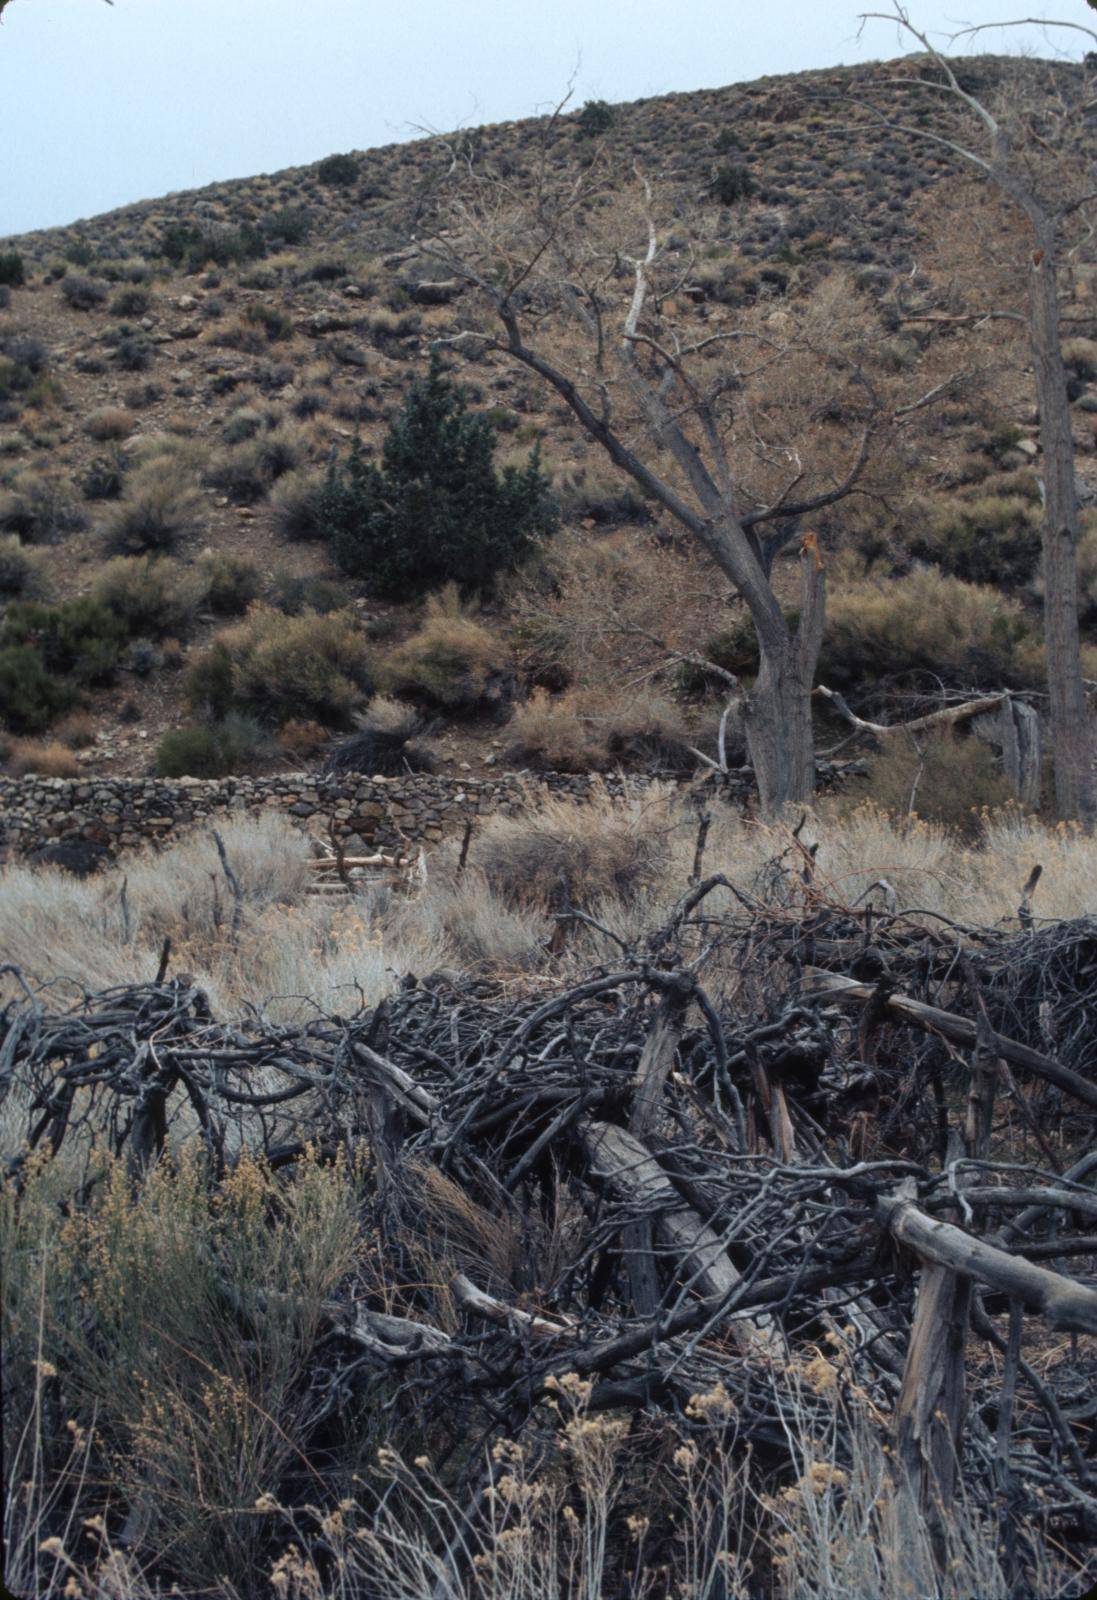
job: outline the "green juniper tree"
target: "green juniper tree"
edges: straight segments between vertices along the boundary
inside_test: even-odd
[[[324,487],[320,512],[338,562],[347,573],[364,581],[375,595],[395,599],[416,598],[453,580],[467,593],[489,592],[498,574],[521,559],[536,538],[552,532],[557,517],[535,449],[524,469],[508,466],[499,474],[494,466],[495,430],[488,418],[469,410],[463,391],[446,376],[436,354],[426,376],[414,382],[385,440],[380,466],[365,461],[356,445],[345,468],[333,464]]]

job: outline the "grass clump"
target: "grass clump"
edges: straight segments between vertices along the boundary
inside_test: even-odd
[[[91,413],[85,421],[84,430],[89,437],[98,442],[102,442],[125,439],[133,432],[136,420],[131,412],[121,407],[109,406],[102,407]]]
[[[314,720],[327,727],[347,728],[371,685],[371,667],[367,643],[352,617],[344,613],[322,616],[312,611],[292,619],[271,608],[256,605],[242,622],[222,632],[188,672],[187,691],[193,706],[218,720],[233,710],[254,716],[266,725],[277,727],[292,719]]]
[[[235,446],[215,454],[206,471],[207,481],[218,488],[236,504],[251,504],[263,498],[277,480],[301,465],[307,448],[307,438],[302,430],[291,425],[284,426],[259,434]]]
[[[215,778],[247,770],[272,753],[272,743],[269,733],[251,718],[232,713],[212,724],[196,724],[173,729],[163,736],[156,751],[156,771],[159,776],[174,778],[185,776]]]
[[[58,778],[73,778],[79,774],[79,765],[71,748],[58,739],[43,740],[25,739],[15,742],[5,764],[6,770],[11,776],[35,775]]]
[[[270,517],[275,532],[281,537],[292,542],[321,542],[329,537],[324,501],[325,479],[324,474],[306,469],[290,470],[279,479],[270,496]]]

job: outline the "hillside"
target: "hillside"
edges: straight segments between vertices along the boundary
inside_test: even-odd
[[[0,604],[98,597],[120,624],[91,651],[70,645],[55,708],[18,709],[23,684],[5,678],[10,769],[147,772],[163,734],[195,718],[193,667],[250,603],[308,618],[313,610],[348,616],[365,655],[352,696],[265,711],[227,760],[255,768],[312,762],[330,732],[366,708],[371,685],[389,692],[378,716],[389,727],[408,699],[429,722],[425,748],[444,769],[507,765],[682,767],[692,742],[711,743],[719,710],[709,680],[670,658],[692,650],[749,671],[750,641],[739,612],[660,517],[581,435],[553,395],[497,353],[467,353],[444,342],[478,315],[467,291],[443,283],[427,243],[452,163],[451,142],[432,137],[165,198],[0,243],[23,262],[23,278],[0,301]],[[1038,496],[1031,388],[1015,323],[964,321],[990,290],[998,309],[1016,309],[1023,294],[1011,221],[943,149],[882,128],[864,99],[891,77],[918,73],[912,61],[825,71],[478,129],[461,136],[480,162],[520,185],[541,159],[559,176],[598,162],[618,187],[638,164],[655,185],[671,246],[688,266],[675,299],[680,318],[706,332],[738,325],[769,336],[786,318],[853,328],[873,382],[893,409],[940,384],[943,399],[909,417],[858,495],[818,520],[831,572],[832,638],[823,673],[877,708],[889,697],[1002,686],[1039,690]],[[339,572],[307,514],[326,465],[357,442],[371,460],[433,350],[498,432],[497,460],[523,463],[536,443],[563,520],[545,555],[449,624],[451,689],[390,668],[394,653],[421,625],[422,606],[385,599]],[[1088,473],[1097,403],[1097,303],[1085,247],[1064,282],[1080,471]],[[1077,85],[1078,69],[977,57],[964,68],[982,94],[1023,82],[1032,93]],[[1085,623],[1097,624],[1097,531],[1082,550]],[[836,410],[819,470],[826,476],[854,431]],[[773,400],[777,436],[803,393]],[[139,581],[132,557],[152,551],[157,575]],[[784,375],[786,390],[814,384],[807,368]],[[72,611],[69,631],[99,625]]]

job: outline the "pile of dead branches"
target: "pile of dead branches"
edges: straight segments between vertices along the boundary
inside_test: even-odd
[[[998,1518],[1018,1573],[1035,1533],[1079,1549],[1097,1542],[1097,1273],[1093,968],[1097,923],[980,931],[919,917],[818,903],[787,912],[733,890],[733,910],[708,911],[719,877],[695,885],[659,932],[577,982],[522,990],[443,974],[406,984],[379,1007],[278,1028],[260,1015],[231,1026],[212,1017],[205,994],[184,976],[107,990],[59,1012],[27,989],[0,1014],[0,1090],[26,1109],[26,1141],[8,1176],[15,1184],[30,1153],[106,1145],[127,1159],[134,1180],[179,1139],[200,1138],[215,1178],[249,1149],[291,1176],[307,1146],[368,1161],[385,1298],[349,1294],[325,1306],[336,1381],[397,1384],[398,1405],[453,1417],[455,1438],[519,1437],[556,1381],[570,1372],[593,1382],[592,1407],[668,1412],[688,1429],[690,1396],[722,1384],[751,1447],[778,1466],[788,1446],[775,1384],[785,1362],[840,1329],[858,1386],[893,1423],[896,1471],[918,1517],[941,1521],[959,1490]],[[425,1283],[418,1267],[426,1185],[440,1176],[479,1210],[536,1237],[549,1216],[570,1218],[571,1246],[547,1274],[534,1248],[509,1277],[485,1277],[472,1258],[445,1283]],[[1026,1354],[1040,1327],[1068,1337],[1071,1358],[1049,1371]],[[716,954],[740,979],[717,1000],[703,982]]]

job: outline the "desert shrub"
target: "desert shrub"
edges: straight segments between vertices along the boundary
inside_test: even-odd
[[[896,819],[911,814],[971,838],[981,833],[985,813],[1005,806],[1012,800],[1011,788],[990,746],[971,735],[965,738],[946,732],[924,740],[893,734],[872,761],[866,796],[877,807]]]
[[[0,642],[0,717],[7,728],[16,733],[34,734],[40,732],[72,705],[75,696],[71,686],[47,670],[40,651],[30,644],[6,645]]]
[[[272,749],[270,734],[254,719],[230,712],[223,720],[210,724],[194,724],[171,730],[161,739],[156,751],[156,771],[159,776],[214,778],[245,770],[271,755]]]
[[[17,534],[0,535],[0,598],[7,599],[20,596],[28,596],[40,591],[45,583],[41,556],[36,552],[26,549]]]
[[[70,308],[80,310],[91,310],[103,304],[107,298],[108,291],[106,285],[97,280],[70,273],[65,276],[61,283],[61,294]]]
[[[349,187],[354,185],[358,179],[360,167],[358,159],[349,153],[340,153],[331,155],[317,163],[315,170],[317,181],[327,185],[337,187]]]
[[[125,372],[141,372],[146,370],[151,362],[154,348],[152,343],[144,333],[135,330],[123,329],[113,341],[113,347],[111,359],[116,367]]]
[[[64,534],[83,527],[87,518],[71,497],[69,486],[62,480],[28,471],[19,474],[8,489],[0,489],[0,534],[16,534],[26,543],[36,544],[47,543]]]
[[[159,250],[171,263],[187,273],[197,272],[209,263],[222,266],[260,258],[266,251],[266,240],[260,230],[246,222],[238,228],[223,225],[207,229],[194,224],[172,223],[164,229],[159,240]]]
[[[605,133],[613,126],[615,119],[614,109],[606,102],[600,99],[587,101],[577,115],[577,132],[582,137],[596,137]]]
[[[270,497],[270,515],[273,528],[278,535],[292,542],[317,542],[327,539],[330,531],[324,513],[325,478],[322,473],[301,469],[289,472],[280,478]]]
[[[585,910],[608,898],[629,902],[657,882],[668,856],[669,792],[648,789],[643,801],[616,801],[596,792],[588,802],[553,795],[539,800],[537,805],[519,817],[491,816],[476,835],[469,860],[483,875],[490,887],[506,904],[558,911],[569,905]]]
[[[742,164],[725,164],[717,170],[710,183],[710,191],[715,199],[722,205],[731,205],[751,197],[757,192],[757,186],[749,170]]]
[[[127,482],[123,496],[104,526],[108,550],[120,554],[165,553],[171,551],[182,538],[197,530],[203,507],[202,499],[184,463],[166,458],[154,458],[135,472]]]
[[[979,586],[926,569],[917,569],[901,579],[864,581],[837,592],[829,602],[826,632],[819,664],[819,678],[827,684],[859,696],[884,680],[912,682],[919,678],[956,687],[1039,687],[1044,677],[1041,645],[1020,605],[992,588]]]
[[[133,432],[136,419],[128,410],[114,406],[108,406],[97,409],[89,415],[84,424],[84,430],[90,438],[98,442],[124,439]]]
[[[930,505],[908,536],[908,547],[915,558],[936,563],[944,572],[972,583],[992,584],[1009,589],[1030,584],[1040,559],[1042,518],[1039,504],[1019,495],[987,494],[963,500],[953,499]]]
[[[260,433],[267,424],[267,416],[261,411],[249,406],[242,406],[232,412],[226,420],[221,430],[221,437],[226,445],[235,445],[251,439]]]
[[[23,776],[32,773],[43,777],[66,778],[76,777],[80,772],[79,764],[72,750],[59,740],[36,740],[29,739],[16,741],[7,757],[6,769],[11,776]]]
[[[284,426],[262,433],[214,456],[206,471],[207,481],[223,491],[234,503],[249,504],[263,498],[278,479],[300,465],[307,446],[307,439],[301,430],[290,425]]]
[[[122,290],[111,303],[110,310],[113,315],[125,318],[145,316],[150,304],[150,295],[148,290],[140,286],[130,286]]]
[[[436,355],[426,376],[412,384],[401,413],[385,437],[381,467],[365,462],[356,448],[345,471],[333,465],[325,484],[321,514],[330,528],[333,553],[345,571],[364,580],[375,594],[403,599],[419,596],[454,580],[467,592],[488,591],[501,571],[519,561],[537,538],[553,530],[555,517],[536,450],[523,470],[508,466],[500,476],[493,463],[495,433],[486,418],[469,411],[463,392],[445,377]]]
[[[261,328],[269,342],[277,342],[291,337],[294,331],[293,318],[281,308],[258,302],[250,305],[245,313],[245,319],[252,324]]]
[[[93,596],[120,621],[131,638],[159,639],[168,636],[183,636],[193,626],[203,594],[203,585],[197,573],[166,557],[148,553],[143,556],[113,558],[103,567],[93,589]]]
[[[276,208],[262,219],[261,228],[264,235],[274,243],[285,245],[301,245],[307,238],[312,228],[312,216],[305,206],[282,205]]]
[[[310,760],[331,741],[330,731],[311,719],[290,719],[278,732],[277,741],[279,748],[288,756],[297,760]]]
[[[443,709],[454,715],[469,715],[500,704],[510,690],[510,660],[507,645],[461,609],[454,588],[428,601],[427,614],[422,626],[387,657],[379,671],[379,680],[392,693],[428,707]]]
[[[539,689],[517,710],[511,726],[515,741],[507,752],[509,760],[537,770],[585,773],[615,767],[644,772],[686,773],[697,764],[689,748],[691,741],[679,708],[661,696],[646,694],[626,695],[600,689],[573,689],[557,697]]]
[[[125,456],[117,450],[110,455],[95,458],[89,465],[80,481],[81,492],[87,500],[113,500],[120,496],[124,487],[126,464]]]
[[[90,242],[86,239],[78,238],[66,245],[63,253],[64,261],[74,266],[89,267],[95,259],[95,252]]]
[[[26,282],[25,271],[25,266],[23,258],[17,251],[0,251],[0,285],[11,287],[20,287]]]
[[[187,692],[193,706],[218,718],[233,710],[251,714],[276,727],[291,719],[311,719],[330,727],[348,727],[372,680],[366,641],[351,617],[343,613],[324,616],[311,612],[289,620],[279,611],[256,606],[242,622],[222,632],[187,673]]]
[[[279,570],[275,575],[272,587],[272,603],[288,616],[296,616],[306,611],[313,611],[324,615],[344,609],[350,600],[347,591],[340,583],[321,575],[311,574],[301,575]]]
[[[29,646],[38,652],[47,671],[83,683],[99,682],[109,677],[115,666],[126,636],[125,626],[98,599],[79,597],[54,605],[31,601],[20,601],[9,605],[0,621],[0,648]]]
[[[1075,376],[1085,381],[1097,380],[1097,341],[1081,337],[1076,337],[1063,340],[1062,353],[1064,364]]]
[[[261,577],[258,567],[248,558],[227,552],[208,551],[199,559],[198,568],[206,601],[211,609],[219,615],[232,616],[243,614],[257,596],[261,586]]]

